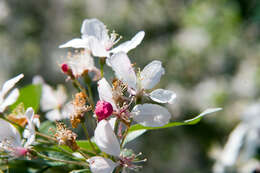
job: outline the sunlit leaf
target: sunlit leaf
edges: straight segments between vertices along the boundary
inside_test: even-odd
[[[25,109],[29,108],[27,107],[32,107],[35,111],[36,113],[39,107],[41,95],[41,85],[35,85],[31,84],[24,87],[19,90],[20,93],[18,98],[16,102],[12,105],[10,107],[11,110],[15,109],[18,104],[23,103]]]
[[[77,143],[80,148],[86,149],[92,151],[92,149],[91,145],[88,140],[77,140]],[[92,141],[92,143],[96,150],[98,150],[98,148],[96,144]]]

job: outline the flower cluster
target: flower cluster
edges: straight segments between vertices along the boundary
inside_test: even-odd
[[[36,117],[32,108],[27,108],[26,111],[15,111],[18,112],[24,112],[24,115],[18,115],[26,118],[22,126],[19,122],[16,113],[15,118],[7,119],[11,116],[3,116],[4,120],[0,119],[0,148],[9,154],[17,157],[31,155],[49,160],[75,164],[84,167],[89,167],[93,173],[98,173],[127,172],[131,170],[137,171],[141,168],[140,163],[146,161],[141,154],[135,154],[133,150],[126,148],[125,144],[143,134],[148,130],[163,128],[167,128],[179,125],[188,125],[197,123],[204,115],[215,112],[220,110],[220,108],[209,109],[193,119],[182,122],[170,122],[172,115],[163,104],[173,104],[176,98],[176,92],[160,88],[158,90],[157,85],[165,72],[161,61],[155,60],[146,65],[142,70],[132,63],[127,53],[131,50],[137,47],[142,41],[145,35],[145,31],[140,31],[130,40],[115,46],[121,39],[114,31],[110,35],[105,25],[97,19],[87,19],[83,21],[81,29],[81,38],[75,38],[61,45],[60,48],[66,48],[71,47],[77,50],[69,54],[60,67],[62,71],[67,77],[67,81],[71,82],[77,91],[71,101],[67,101],[67,96],[66,91],[62,85],[59,85],[56,90],[47,84],[39,77],[34,78],[33,85],[41,85],[42,93],[40,101],[41,112],[45,113],[45,117],[49,123],[56,122],[56,130],[54,134],[50,135],[41,131],[43,127],[39,128],[39,118]],[[16,101],[19,92],[16,88],[6,97],[7,93],[22,76],[21,74],[5,83],[0,94],[0,112],[5,111],[6,107],[12,104]],[[41,153],[46,151],[39,150],[39,145],[46,145],[47,148],[57,144],[59,154],[71,155],[71,160],[64,160],[50,157]],[[87,140],[82,141],[77,139],[78,135],[72,130],[79,127],[81,124]],[[114,77],[108,76],[103,69],[105,65],[115,73]],[[26,125],[23,131],[23,142],[19,132],[12,123],[21,127]],[[71,129],[64,124],[57,121],[62,121],[69,118]],[[99,98],[93,97],[93,86],[97,86],[96,90]],[[91,138],[91,132],[95,133]],[[65,145],[68,148],[61,148]],[[99,65],[94,63],[99,61]],[[107,80],[113,78],[112,81]]]

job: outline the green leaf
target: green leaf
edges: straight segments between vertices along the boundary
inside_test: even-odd
[[[10,107],[11,110],[14,110],[18,104],[22,103],[24,104],[24,108],[26,109],[30,107],[32,107],[33,108],[35,112],[37,112],[39,107],[41,94],[41,85],[36,85],[30,84],[32,85],[28,85],[20,89],[20,94],[16,102],[12,105]]]
[[[92,151],[92,148],[88,140],[78,140],[76,141],[79,147],[82,148]],[[96,150],[99,150],[96,144],[92,141],[91,141],[94,146]]]
[[[146,127],[139,124],[134,125],[130,127],[129,132],[131,132],[141,130],[151,130],[162,129],[172,127],[186,125],[193,125],[198,123],[202,118],[204,116],[208,114],[216,112],[222,110],[222,108],[209,108],[211,109],[207,109],[203,112],[194,118],[192,119],[186,120],[182,122],[172,122],[160,127]]]

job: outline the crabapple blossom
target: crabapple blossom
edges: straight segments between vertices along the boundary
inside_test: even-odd
[[[52,87],[45,83],[43,83],[42,86],[42,95],[40,103],[42,111],[48,112],[45,115],[48,120],[52,121],[64,119],[68,118],[70,117],[65,115],[67,114],[63,114],[62,111],[63,106],[65,103],[67,99],[67,96],[66,91],[63,85],[58,85],[58,86],[56,90],[52,88]]]
[[[109,65],[110,63],[113,70],[114,70],[117,77],[128,85],[130,92],[134,95],[139,95],[143,92],[147,90],[149,90],[155,87],[155,85],[159,82],[161,77],[165,72],[164,68],[162,67],[162,63],[159,61],[155,60],[145,66],[138,76],[136,74],[128,57],[125,53],[121,52],[115,54],[110,58],[108,59]],[[152,92],[147,94],[152,100],[157,102],[160,103],[173,103],[173,101],[176,97],[176,94],[172,91],[161,89],[157,89]]]
[[[28,152],[28,148],[35,143],[35,128],[33,120],[34,118],[34,112],[32,108],[28,108],[25,113],[25,115],[27,118],[27,125],[23,133],[23,137],[25,141],[25,143],[22,139],[19,132],[18,131],[12,124],[7,121],[0,119],[0,148],[9,153],[13,156],[16,157],[24,156]]]
[[[122,51],[126,53],[139,45],[143,39],[145,34],[144,31],[141,31],[136,34],[132,39],[121,44],[115,48],[111,49],[119,40],[121,38],[117,39],[117,35],[113,32],[112,32],[109,37],[108,31],[106,27],[102,22],[97,19],[85,19],[82,24],[81,30],[81,34],[82,34],[81,38],[77,38],[73,39],[62,45],[60,45],[60,48],[65,48],[69,47],[78,48],[85,48],[91,50],[91,51],[94,56],[101,57],[109,57],[110,52],[111,53],[115,53],[120,52]]]

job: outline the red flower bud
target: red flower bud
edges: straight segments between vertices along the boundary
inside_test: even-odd
[[[111,115],[112,115],[113,111],[113,107],[112,106],[109,102],[103,101],[98,101],[95,108],[95,114],[97,115],[98,121],[102,121],[101,120],[105,119]]]
[[[64,73],[67,73],[69,70],[69,66],[65,63],[61,65],[61,68]]]

